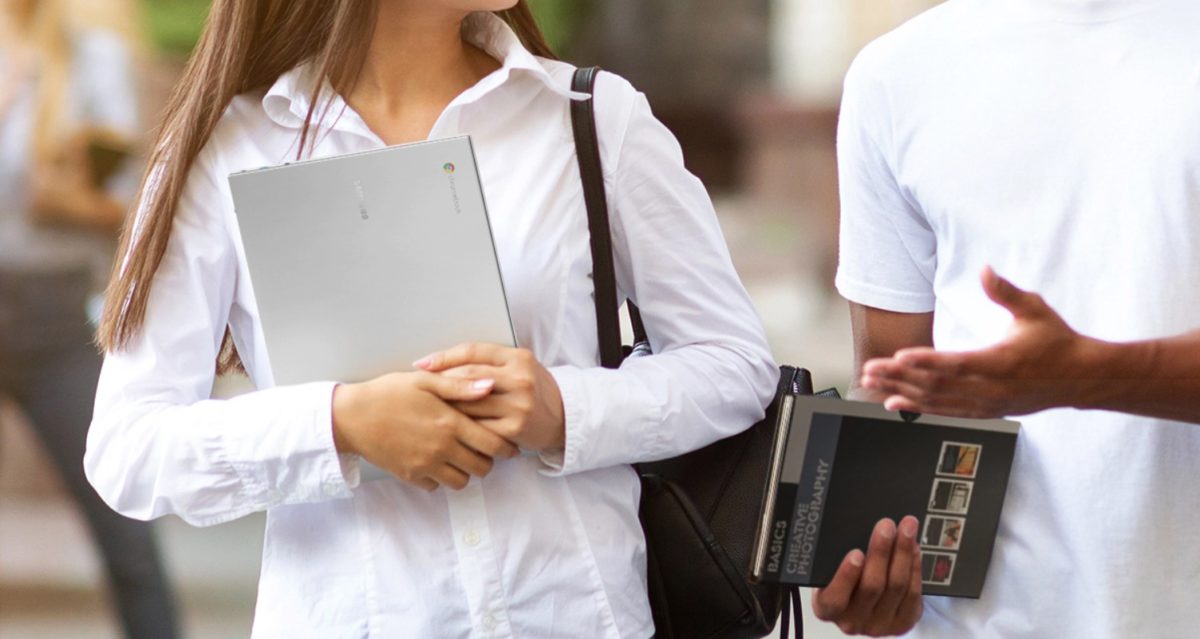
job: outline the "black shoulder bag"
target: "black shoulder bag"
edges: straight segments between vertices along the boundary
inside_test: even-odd
[[[743,432],[677,458],[636,465],[643,484],[639,515],[647,542],[649,596],[658,639],[753,639],[767,635],[782,615],[781,637],[788,637],[793,616],[798,635],[803,637],[799,588],[753,582],[750,577],[756,538],[766,502],[781,405],[788,396],[813,393],[811,377],[807,370],[783,365],[775,397],[762,421]],[[572,101],[571,116],[587,212],[591,244],[597,325],[602,366],[616,369],[631,350],[649,351],[649,343],[639,312],[631,301],[626,304],[636,339],[633,348],[622,347],[607,203],[591,99]],[[571,86],[575,92],[592,94],[598,67],[577,69]]]

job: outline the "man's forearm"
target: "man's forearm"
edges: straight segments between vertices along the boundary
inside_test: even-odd
[[[1113,343],[1090,340],[1086,355],[1090,369],[1097,373],[1086,381],[1075,407],[1117,411],[1200,424],[1200,329],[1174,338],[1128,343]]]

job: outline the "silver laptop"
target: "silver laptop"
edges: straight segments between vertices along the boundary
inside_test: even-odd
[[[357,382],[390,372],[411,370],[414,359],[470,340],[512,346],[516,344],[470,137],[458,137],[238,173],[229,177],[239,225],[275,383],[281,385],[325,380]]]

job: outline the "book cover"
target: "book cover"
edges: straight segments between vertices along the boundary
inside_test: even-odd
[[[898,521],[907,514],[919,518],[918,541],[921,545],[924,594],[979,598],[986,578],[1014,454],[1019,424],[1005,420],[977,420],[911,415],[912,422],[875,404],[811,397],[795,397],[773,504],[765,515],[769,530],[758,575],[764,581],[819,587],[829,583],[845,555],[854,548],[866,550],[871,531],[878,520],[885,517]]]

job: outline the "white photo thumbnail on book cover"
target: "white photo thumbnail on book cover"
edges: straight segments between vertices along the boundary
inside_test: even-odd
[[[934,552],[927,552],[922,554],[922,583],[930,585],[950,585],[952,580],[956,561],[956,555],[952,553]]]
[[[975,478],[982,450],[982,445],[947,441],[943,442],[937,469],[937,474],[966,478]]]
[[[962,535],[966,520],[961,517],[944,516],[931,514],[926,516],[920,543],[922,547],[950,550],[958,550],[961,544]]]
[[[936,478],[934,482],[930,497],[928,511],[962,515],[968,512],[974,482],[940,478]]]

